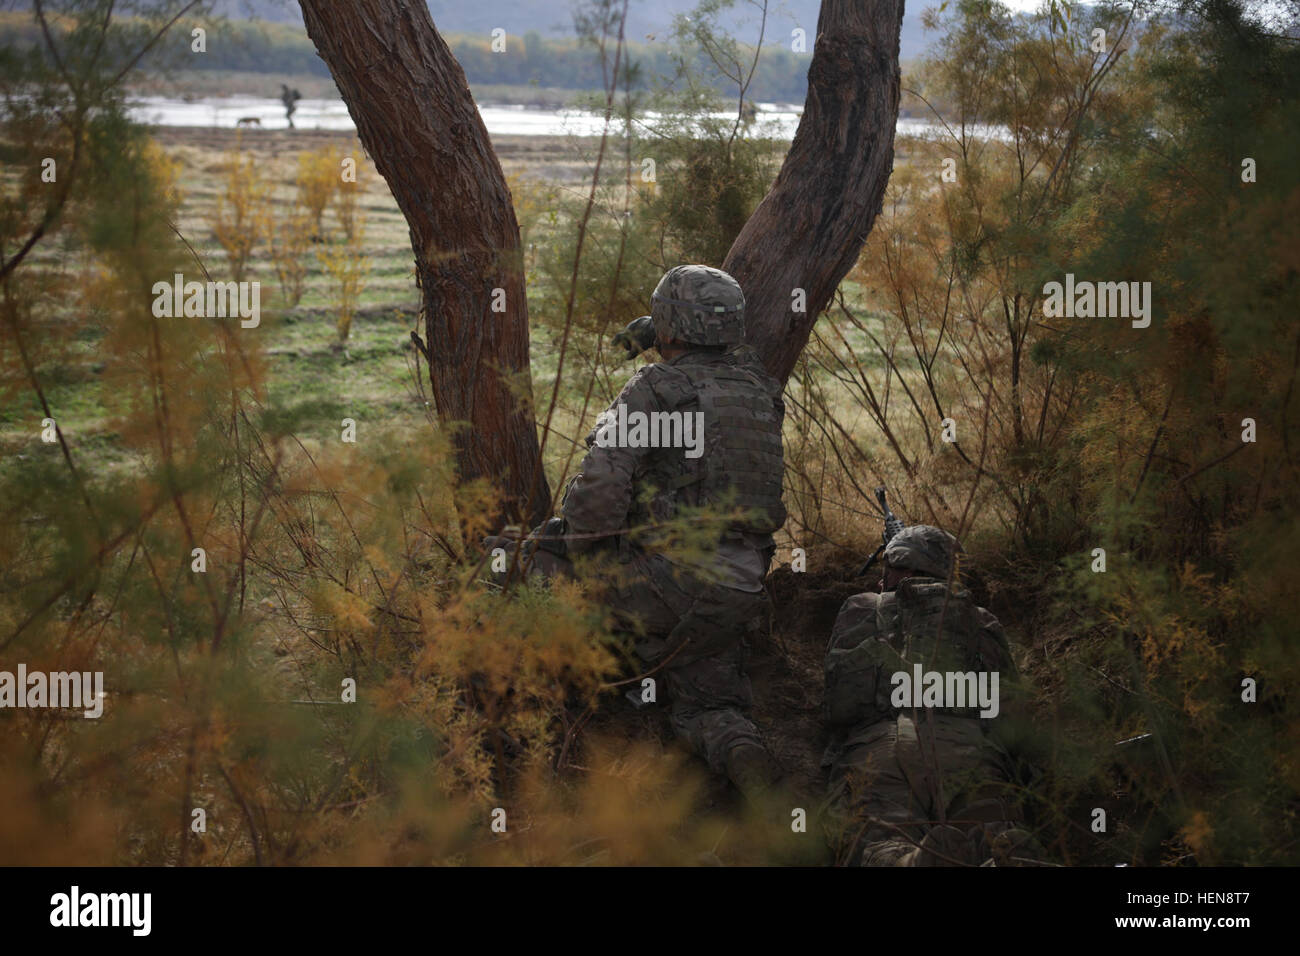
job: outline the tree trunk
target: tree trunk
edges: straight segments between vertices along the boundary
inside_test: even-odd
[[[738,280],[746,296],[746,341],[758,351],[769,371],[783,383],[789,377],[817,319],[854,263],[882,206],[884,192],[893,169],[893,147],[900,92],[899,45],[904,0],[823,0],[809,76],[805,109],[791,147],[775,183],[734,241],[722,268]],[[795,311],[795,290],[803,290],[805,311]]]
[[[541,464],[531,396],[528,315],[518,226],[504,175],[460,67],[436,29],[423,0],[300,0],[307,32],[329,68],[356,125],[359,136],[407,220],[414,254],[432,391],[441,421],[456,427],[454,439],[461,481],[486,479],[504,495],[499,520],[540,522],[550,506],[550,494]]]

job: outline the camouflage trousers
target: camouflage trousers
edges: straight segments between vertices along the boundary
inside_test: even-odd
[[[654,676],[668,700],[670,723],[676,735],[707,761],[712,771],[724,775],[730,750],[745,743],[764,746],[759,731],[749,716],[754,701],[746,668],[749,648],[746,635],[769,619],[770,600],[765,592],[749,592],[703,582],[671,564],[666,558],[633,549],[618,557],[612,550],[590,562],[586,574],[595,576],[620,626],[635,637],[635,651],[648,668],[664,665]],[[540,549],[534,553],[529,573],[546,578],[575,575],[572,562]]]
[[[839,857],[852,865],[883,866],[1004,865],[1041,859],[1041,848],[1019,824],[996,760],[976,719],[919,711],[920,728],[909,714],[857,727],[848,736],[831,764],[827,818],[828,836]]]

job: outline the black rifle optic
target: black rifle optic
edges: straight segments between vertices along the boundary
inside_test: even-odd
[[[859,577],[867,573],[882,554],[894,536],[905,528],[904,523],[891,511],[886,501],[886,489],[882,487],[876,487],[875,494],[884,515],[884,529],[882,535],[882,544],[876,550],[858,573]]]

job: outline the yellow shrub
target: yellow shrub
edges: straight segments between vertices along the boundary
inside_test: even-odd
[[[296,207],[277,219],[267,215],[263,228],[272,262],[275,269],[283,298],[289,307],[295,306],[301,301],[307,269],[306,257],[312,234],[312,225],[309,215]]]
[[[252,253],[261,236],[265,215],[264,208],[268,198],[268,187],[252,158],[237,150],[228,155],[224,188],[214,208],[213,232],[216,239],[228,256],[234,281],[241,281]]]
[[[364,158],[358,143],[347,155],[342,157],[336,169],[338,176],[335,210],[346,239],[350,244],[359,241],[357,230],[362,224],[359,218],[359,201],[364,192],[363,177]],[[354,165],[345,166],[350,159]]]
[[[354,225],[355,239],[336,245],[323,245],[317,248],[317,256],[324,270],[333,280],[338,300],[337,327],[340,343],[346,343],[362,290],[365,284],[365,273],[371,261],[363,254],[364,220],[359,216]]]
[[[326,147],[319,150],[302,152],[298,158],[298,169],[295,181],[298,190],[299,204],[311,218],[318,236],[323,230],[322,220],[324,212],[340,183],[340,157],[334,147]]]

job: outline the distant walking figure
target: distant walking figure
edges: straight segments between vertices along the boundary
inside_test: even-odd
[[[296,109],[296,102],[303,97],[296,88],[292,90],[282,83],[282,89],[281,100],[284,105],[289,128],[295,128],[292,117]]]

